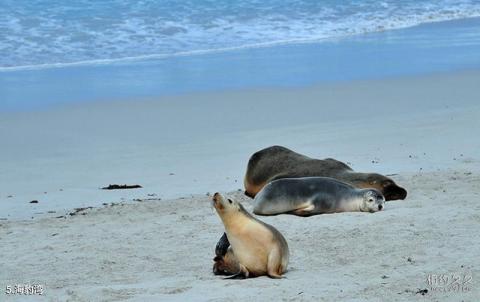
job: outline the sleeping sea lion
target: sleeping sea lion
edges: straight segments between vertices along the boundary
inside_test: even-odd
[[[308,157],[281,146],[272,146],[254,153],[249,160],[246,173],[244,180],[245,192],[246,195],[253,198],[266,184],[274,180],[285,178],[314,177],[330,177],[349,184],[357,188],[373,188],[382,193],[387,201],[401,199],[405,199],[407,195],[407,191],[403,188],[397,185],[392,179],[377,173],[361,173],[353,171],[349,166],[342,162],[331,158],[321,160]]]
[[[254,208],[253,212],[258,215],[267,215],[290,214],[301,216],[307,216],[332,213],[345,212],[376,212],[382,210],[384,206],[385,199],[383,195],[375,189],[357,189],[350,185],[331,178],[321,177],[307,177],[303,178],[286,178],[273,181],[267,184],[254,198]]]

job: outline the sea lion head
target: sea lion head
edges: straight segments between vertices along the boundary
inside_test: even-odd
[[[399,186],[391,179],[387,177],[380,174],[373,173],[369,173],[367,177],[366,182],[360,185],[360,187],[365,188],[373,188],[381,192],[384,196],[386,201],[393,200],[400,200],[398,199],[404,200],[407,195],[407,191],[403,188]]]
[[[216,275],[230,275],[228,265],[229,264],[225,262],[223,257],[221,256],[217,256],[212,260],[215,262],[213,266],[213,273]]]
[[[213,261],[215,262],[213,266],[213,273],[216,275],[233,275],[239,273],[240,269],[240,266],[233,253],[233,251],[230,247],[227,252],[224,256],[218,255],[214,257]]]
[[[385,200],[384,196],[378,191],[375,189],[364,189],[366,190],[362,190],[362,195],[363,199],[361,205],[360,210],[364,212],[375,212],[380,211],[382,210],[384,206]]]
[[[235,211],[241,211],[242,207],[240,203],[229,198],[226,198],[221,194],[217,192],[213,195],[212,202],[213,206],[220,215],[226,213],[232,212]]]

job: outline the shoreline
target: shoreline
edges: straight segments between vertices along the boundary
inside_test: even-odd
[[[346,33],[342,35],[317,38],[302,38],[290,40],[284,40],[227,47],[215,49],[201,49],[186,51],[181,51],[174,53],[147,54],[143,55],[117,58],[102,58],[91,60],[86,60],[71,62],[62,62],[34,64],[15,66],[0,66],[0,72],[32,71],[37,70],[87,66],[96,66],[114,64],[121,64],[140,63],[144,62],[168,59],[177,57],[210,55],[220,53],[250,50],[261,48],[278,47],[294,45],[309,44],[330,43],[335,41],[340,42],[345,39],[356,39],[371,35],[395,33],[395,32],[417,27],[430,27],[439,24],[452,24],[465,22],[469,22],[480,19],[480,16],[470,16],[468,17],[441,20],[435,20],[393,28],[383,29],[379,29],[372,31],[352,34]]]
[[[480,18],[467,19],[425,24],[409,28],[361,35],[317,43],[308,43],[240,50],[196,56],[187,56],[141,62],[95,66],[77,66],[67,68],[5,72],[0,73],[0,98],[4,102],[1,111],[7,112],[35,110],[65,104],[101,102],[110,100],[152,98],[179,95],[225,91],[259,89],[266,87],[285,89],[309,86],[319,83],[339,83],[352,81],[413,76],[480,68],[480,36],[477,29],[480,24]]]

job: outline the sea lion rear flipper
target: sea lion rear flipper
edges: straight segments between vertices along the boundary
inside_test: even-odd
[[[281,274],[282,274],[283,270],[281,267],[281,259],[282,257],[280,249],[276,249],[278,248],[272,250],[268,256],[267,269],[267,274],[270,278],[279,279],[283,278]]]
[[[245,279],[247,278],[243,272],[240,272],[238,273],[228,277],[222,278],[226,280],[229,279]]]
[[[225,279],[245,279],[249,277],[249,272],[246,268],[246,267],[240,264],[239,263],[240,269],[241,270],[237,273],[231,276],[224,278]]]
[[[224,233],[217,243],[215,250],[215,254],[218,256],[225,256],[230,245],[230,243],[227,237],[226,233]]]

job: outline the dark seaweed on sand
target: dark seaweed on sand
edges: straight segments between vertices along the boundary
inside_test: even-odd
[[[110,185],[106,187],[102,187],[101,189],[106,190],[126,189],[131,189],[142,188],[142,186],[138,185],[126,185],[110,184]]]

